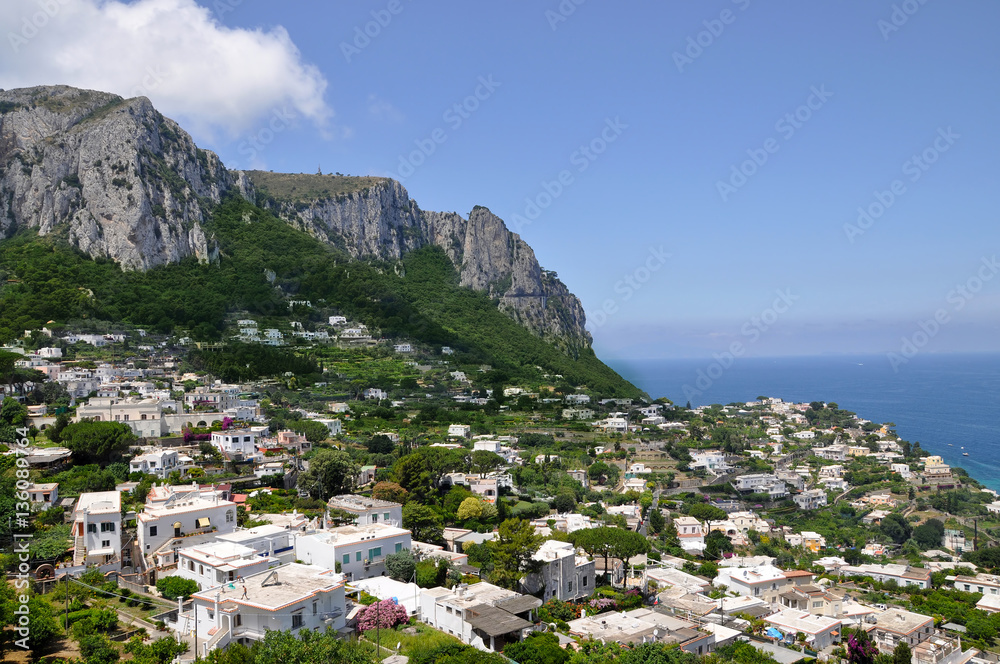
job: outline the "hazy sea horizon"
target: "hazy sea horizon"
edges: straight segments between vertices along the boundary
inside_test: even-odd
[[[943,457],[947,463],[965,468],[970,475],[991,489],[1000,490],[1000,428],[996,425],[1000,414],[1000,354],[929,354],[916,356],[895,370],[884,355],[830,356],[767,358],[739,358],[726,367],[712,359],[607,360],[607,364],[654,398],[665,397],[682,406],[690,400],[692,406],[752,401],[758,396],[779,397],[787,401],[830,401],[869,420],[895,423],[899,436]]]

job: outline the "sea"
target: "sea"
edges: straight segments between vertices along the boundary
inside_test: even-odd
[[[653,398],[665,397],[682,407],[689,401],[692,406],[753,401],[759,396],[778,397],[788,402],[830,401],[871,421],[895,423],[898,436],[942,457],[946,463],[966,469],[970,475],[989,488],[1000,491],[1000,354],[919,354],[894,367],[885,355],[714,359],[611,360],[606,363]]]

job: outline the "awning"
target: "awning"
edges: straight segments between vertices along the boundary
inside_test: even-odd
[[[196,528],[201,528],[210,526],[210,519],[207,517],[197,518],[196,524]]]
[[[96,549],[87,551],[88,556],[114,555],[116,551],[111,547]]]

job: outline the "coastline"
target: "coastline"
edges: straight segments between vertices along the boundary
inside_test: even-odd
[[[893,371],[884,355],[741,358],[720,373],[717,368],[709,373],[714,361],[710,358],[638,360],[610,359],[605,362],[653,398],[664,397],[683,407],[691,395],[691,406],[752,401],[758,396],[778,397],[786,401],[806,402],[817,400],[831,402],[875,422],[893,422],[899,437],[917,443],[927,451],[941,456],[950,465],[962,468],[985,487],[1000,491],[1000,433],[993,424],[1000,416],[1000,353],[920,355],[898,371]],[[699,375],[707,378],[698,383]]]

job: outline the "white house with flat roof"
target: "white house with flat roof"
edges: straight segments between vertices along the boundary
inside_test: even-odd
[[[241,528],[229,533],[216,536],[218,541],[238,544],[252,548],[261,556],[277,557],[284,562],[292,562],[294,558],[293,532],[281,526],[269,524],[246,528]]]
[[[591,595],[595,588],[595,579],[596,573],[595,562],[584,556],[578,556],[572,543],[553,540],[546,540],[532,556],[533,560],[540,565],[540,569],[525,576],[521,582],[528,595],[543,592],[543,601],[555,598],[561,601],[571,601]]]
[[[386,556],[411,548],[411,534],[409,530],[381,523],[374,523],[363,526],[343,526],[296,537],[294,543],[296,559],[333,570],[338,568],[348,581],[382,575],[385,571],[384,560]]]
[[[194,615],[184,614],[176,627],[180,633],[197,630],[199,656],[203,657],[212,650],[225,648],[231,643],[249,644],[264,639],[268,631],[289,631],[298,636],[305,630],[324,631],[328,628],[340,632],[345,628],[347,609],[343,576],[326,569],[311,565],[291,563],[245,577],[242,583],[227,583],[192,594]]]
[[[532,614],[543,603],[539,599],[511,591],[485,582],[469,585],[461,584],[452,589],[441,587],[422,589],[420,593],[420,619],[438,630],[449,633],[465,643],[486,651],[499,651],[508,643],[520,640],[533,627]]]
[[[885,611],[874,614],[875,621],[874,640],[882,653],[891,653],[900,641],[905,641],[912,648],[933,636],[935,632],[934,621],[932,617],[896,608],[891,608]]]
[[[350,513],[357,519],[355,525],[359,526],[380,523],[398,527],[402,526],[402,505],[393,502],[352,494],[345,494],[331,498],[328,502],[328,508],[340,510]]]
[[[697,518],[689,516],[678,516],[673,518],[673,523],[678,535],[681,548],[686,552],[700,555],[704,551],[705,545],[705,535],[703,525]]]
[[[29,502],[39,504],[44,509],[55,505],[59,503],[58,490],[58,483],[31,483],[26,490]]]
[[[784,609],[778,613],[765,617],[764,620],[769,623],[785,635],[791,634],[793,638],[800,632],[806,635],[805,641],[807,646],[817,652],[839,642],[839,632],[842,622],[837,619],[794,609]]]
[[[153,474],[163,479],[173,471],[180,469],[180,457],[176,450],[160,448],[156,448],[138,455],[130,461],[130,472],[141,472],[145,474]]]
[[[190,546],[179,550],[176,576],[195,581],[202,590],[238,580],[280,565],[282,561],[266,555],[262,556],[254,549],[240,544],[219,541],[213,543]]]
[[[231,429],[229,430],[212,432],[211,437],[211,444],[223,452],[230,455],[237,455],[246,458],[252,456],[256,450],[256,435],[251,429]]]
[[[231,533],[236,529],[236,504],[221,497],[222,492],[211,487],[202,488],[196,482],[189,485],[159,485],[151,488],[144,508],[137,516],[137,540],[143,555],[150,555],[171,538],[210,532]]]
[[[93,564],[102,565],[120,560],[122,548],[121,536],[122,532],[121,495],[118,491],[82,493],[76,506],[72,531],[74,535],[74,565]]]
[[[471,426],[463,424],[451,424],[448,429],[447,436],[450,437],[469,438],[471,434]]]

